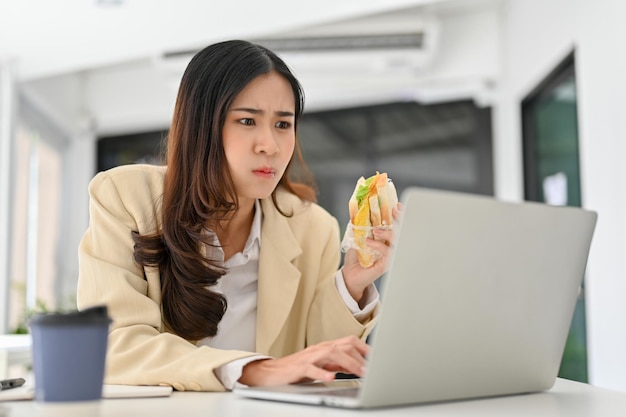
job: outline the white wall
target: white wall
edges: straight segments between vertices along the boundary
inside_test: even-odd
[[[17,101],[13,63],[0,58],[0,271],[1,277],[9,277],[11,268],[10,262],[11,256],[11,233],[9,233],[12,215],[12,206],[10,202],[13,195],[14,184],[13,180],[14,172],[13,163],[15,152],[11,139],[13,135]],[[8,321],[9,307],[8,303],[9,295],[9,280],[0,278],[0,326],[0,334],[5,333]]]
[[[499,8],[493,4],[481,9],[460,11],[450,11],[441,15],[438,19],[440,26],[438,40],[438,46],[433,64],[424,75],[428,78],[444,80],[464,80],[472,78],[487,79],[494,81],[499,72],[499,54],[498,43],[500,24]]]
[[[590,376],[594,384],[626,391],[626,328],[623,324],[626,314],[626,166],[624,159],[626,152],[626,119],[624,111],[626,99],[626,58],[621,47],[621,41],[626,39],[626,28],[623,19],[626,14],[626,2],[619,0],[578,0],[579,5],[578,26],[579,30],[577,63],[580,106],[582,188],[585,205],[599,212],[599,218],[589,263],[589,278],[587,282],[588,330],[591,368]]]
[[[45,123],[52,123],[65,133],[64,138],[67,143],[81,129],[84,122],[83,89],[83,76],[79,73],[69,73],[63,75],[19,84],[21,95],[27,99],[30,105],[34,107],[46,118]]]
[[[574,10],[571,0],[506,0],[503,5],[502,14],[501,75],[499,85],[499,98],[495,114],[494,166],[495,188],[496,195],[504,199],[519,200],[523,198],[522,148],[521,141],[521,100],[575,47]]]
[[[500,98],[495,123],[496,140],[494,145],[496,194],[505,199],[522,199],[521,101],[575,46],[578,90],[580,137],[582,196],[584,206],[599,212],[599,219],[591,249],[586,280],[586,292],[589,374],[591,384],[626,391],[626,331],[621,323],[626,316],[626,283],[624,279],[626,267],[626,168],[622,162],[626,151],[623,105],[626,95],[626,59],[614,40],[626,38],[626,30],[621,19],[626,13],[626,3],[618,0],[508,0],[503,11],[503,69]]]
[[[90,71],[85,74],[85,87],[83,99],[86,107],[95,122],[95,128],[100,135],[123,134],[163,129],[168,127],[172,116],[179,80],[182,73],[173,72],[165,67],[155,67],[151,60],[141,60],[133,63]]]
[[[63,151],[62,158],[63,163],[62,170],[63,183],[61,187],[62,203],[62,211],[59,230],[62,235],[59,239],[59,245],[57,249],[57,280],[55,289],[60,301],[65,303],[75,298],[78,278],[78,248],[80,240],[88,226],[89,220],[88,206],[89,202],[88,191],[88,184],[95,172],[96,166],[96,142],[93,133],[85,132],[76,136]]]
[[[454,8],[439,11],[436,18],[438,25],[437,45],[431,65],[413,76],[413,81],[409,84],[412,88],[414,98],[423,103],[450,101],[462,99],[473,99],[480,105],[490,105],[493,98],[493,90],[499,74],[500,51],[499,47],[500,15],[497,3],[485,3],[483,7],[477,7],[470,9]]]

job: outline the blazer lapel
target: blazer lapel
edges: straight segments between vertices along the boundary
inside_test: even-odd
[[[272,345],[278,336],[291,310],[297,291],[301,275],[300,271],[293,265],[292,261],[301,254],[302,250],[288,223],[288,219],[279,213],[270,198],[261,201],[263,214],[261,248],[259,262],[257,324],[256,348],[259,353],[268,354]]]

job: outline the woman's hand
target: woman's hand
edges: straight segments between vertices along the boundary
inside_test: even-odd
[[[365,289],[386,272],[388,267],[388,262],[391,251],[390,242],[393,242],[393,229],[389,230],[374,228],[373,230],[374,238],[367,238],[366,243],[370,248],[378,251],[381,255],[379,259],[369,268],[365,268],[361,266],[358,260],[356,249],[349,249],[346,253],[344,260],[344,265],[342,270],[345,283],[350,294],[358,303],[362,299]],[[397,208],[393,208],[393,217],[397,221],[400,214],[401,205],[399,203]]]
[[[252,362],[244,366],[239,382],[248,386],[271,385],[277,385],[301,382],[313,380],[329,381],[334,379],[337,372],[353,374],[363,376],[369,345],[354,336],[348,336],[337,340],[324,342],[311,346],[299,352],[277,359],[266,359]]]

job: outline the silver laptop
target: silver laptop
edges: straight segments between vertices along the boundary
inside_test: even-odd
[[[240,395],[262,399],[356,408],[378,407],[536,392],[550,389],[555,382],[585,269],[597,215],[593,212],[571,207],[558,207],[537,203],[510,203],[482,196],[409,187],[402,195],[403,209],[402,218],[398,225],[390,268],[383,280],[381,291],[381,315],[372,335],[367,374],[361,380],[339,380],[329,383],[312,383],[283,386],[238,388],[233,391]]]

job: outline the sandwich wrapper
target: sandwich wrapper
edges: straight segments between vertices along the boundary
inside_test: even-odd
[[[341,244],[341,250],[345,253],[350,249],[355,249],[360,252],[372,256],[373,260],[377,261],[382,256],[381,252],[368,246],[365,242],[367,237],[374,238],[372,230],[376,228],[386,230],[391,230],[394,226],[356,226],[349,222],[348,223]],[[358,233],[358,231],[364,231],[367,233]],[[355,230],[357,231],[356,236],[355,235]]]

